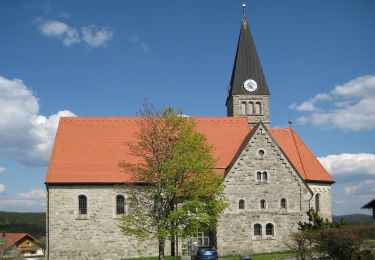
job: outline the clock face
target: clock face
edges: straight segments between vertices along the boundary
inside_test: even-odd
[[[258,86],[257,85],[256,81],[252,80],[253,79],[249,79],[244,82],[244,86],[245,90],[250,91],[248,92],[252,92],[256,90]]]

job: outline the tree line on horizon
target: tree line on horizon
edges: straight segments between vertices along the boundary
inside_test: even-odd
[[[35,213],[31,213],[11,212],[0,211],[0,233],[27,233],[33,236],[37,239],[39,239],[46,236],[46,212]]]

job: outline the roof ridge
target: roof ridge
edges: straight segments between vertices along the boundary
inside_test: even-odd
[[[296,141],[293,129],[290,129],[294,143],[294,144],[296,148],[299,160],[301,164],[303,170],[304,178],[307,179],[307,176],[305,168],[300,154],[300,151],[296,143]]]

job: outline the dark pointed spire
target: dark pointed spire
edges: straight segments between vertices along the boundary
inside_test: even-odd
[[[231,79],[229,92],[228,99],[230,95],[269,95],[269,92],[265,77],[262,68],[250,30],[245,13],[245,9],[246,5],[243,3],[243,14],[237,48]],[[246,91],[243,86],[245,81],[249,79],[255,80],[257,84],[257,88],[255,91],[251,92]]]

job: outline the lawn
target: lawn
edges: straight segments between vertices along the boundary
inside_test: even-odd
[[[268,260],[285,259],[290,257],[294,255],[293,254],[289,252],[283,252],[279,253],[273,253],[261,254],[257,254],[251,255],[252,259],[253,260]],[[241,258],[238,256],[235,256],[231,257],[220,257],[219,260],[238,260]]]

